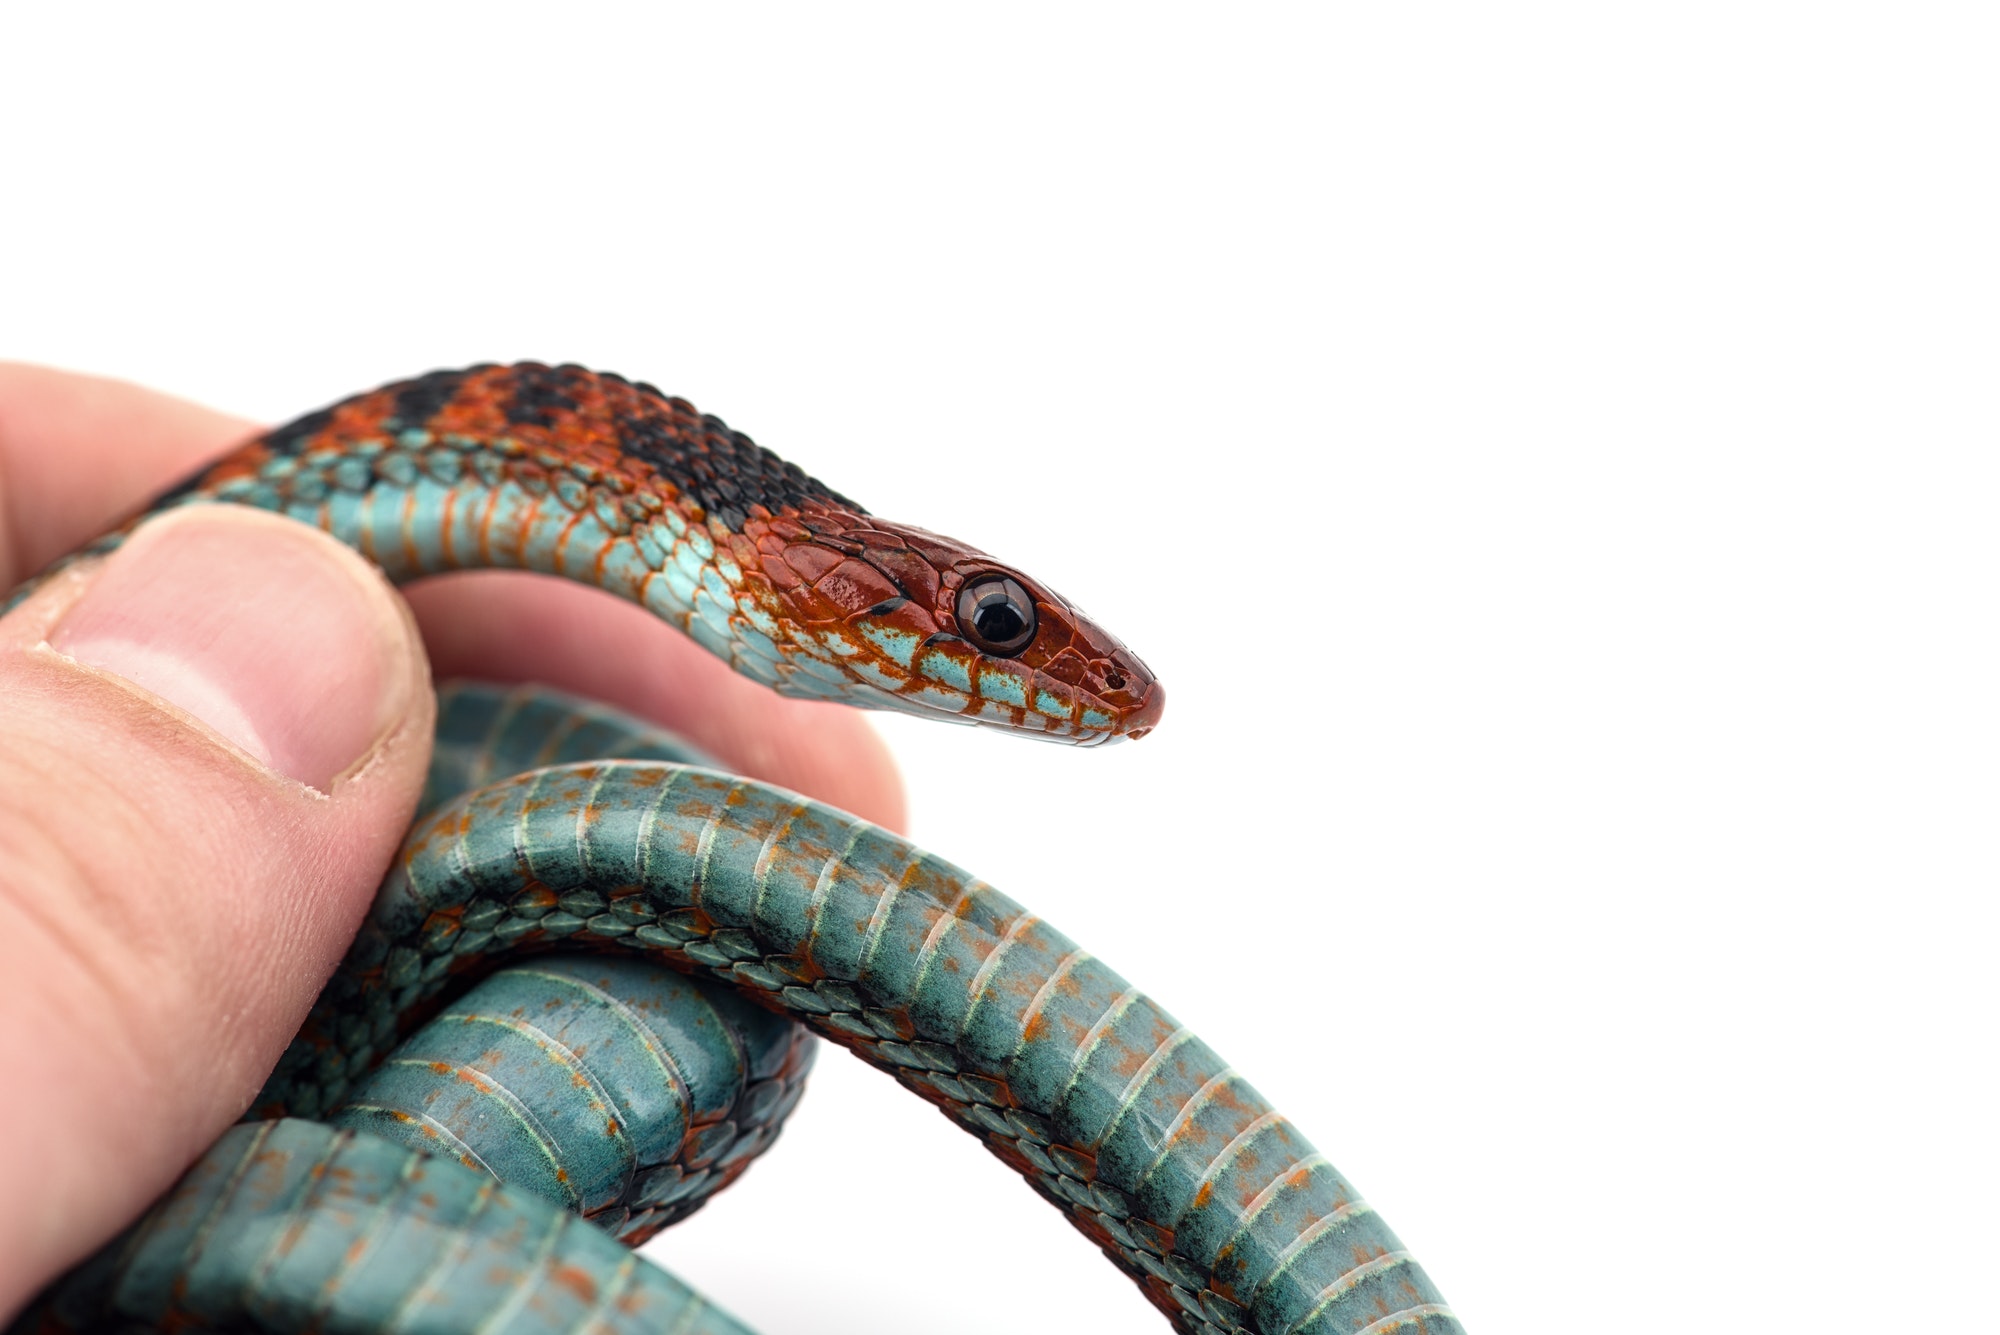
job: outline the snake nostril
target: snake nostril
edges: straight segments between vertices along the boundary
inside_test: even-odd
[[[1114,691],[1124,689],[1127,683],[1125,676],[1115,669],[1107,669],[1104,675],[1104,681],[1107,688]]]

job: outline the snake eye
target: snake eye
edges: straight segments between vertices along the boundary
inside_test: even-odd
[[[1004,574],[988,573],[969,580],[959,592],[956,604],[956,618],[963,633],[982,651],[997,656],[1010,656],[1028,647],[1038,630],[1034,600],[1019,582]]]

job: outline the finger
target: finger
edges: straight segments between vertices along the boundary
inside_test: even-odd
[[[439,677],[462,675],[502,681],[538,681],[625,709],[677,731],[739,772],[815,797],[900,832],[908,819],[901,780],[884,742],[859,712],[845,706],[788,699],[735,672],[680,633],[634,605],[591,589],[513,572],[471,572],[420,582],[406,588]]]
[[[36,1205],[0,1211],[0,1322],[38,1287],[101,1243],[164,1188],[248,1104],[344,949],[405,829],[426,768],[433,708],[420,643],[403,603],[359,556],[313,530],[250,509],[196,506],[148,523],[114,554],[52,580],[0,622],[0,1038],[1,1200]]]
[[[255,432],[252,423],[125,382],[0,361],[0,591],[7,590],[61,555],[116,526],[160,491]]]

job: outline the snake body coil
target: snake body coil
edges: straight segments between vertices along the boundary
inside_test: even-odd
[[[431,795],[436,800],[522,761],[550,766],[483,784],[417,821],[353,947],[252,1111],[150,1216],[32,1309],[23,1327],[51,1331],[145,1324],[178,1329],[739,1331],[741,1327],[544,1196],[640,1237],[686,1202],[682,1181],[746,1159],[776,1131],[751,1118],[793,1098],[806,1058],[778,1036],[748,1094],[671,1174],[601,1148],[591,1187],[555,1172],[535,1190],[498,1184],[457,1132],[423,1125],[440,1096],[369,1072],[456,981],[558,943],[614,957],[542,968],[588,1004],[600,980],[643,958],[721,985],[857,1053],[974,1134],[1098,1245],[1182,1331],[1449,1333],[1460,1329],[1422,1269],[1334,1169],[1223,1060],[1118,974],[997,891],[888,832],[784,791],[673,760],[673,743],[599,709],[474,691],[449,701]],[[516,565],[584,578],[643,602],[757,679],[793,693],[954,717],[1087,743],[1144,735],[1164,698],[1141,662],[1038,583],[948,539],[879,521],[676,400],[575,368],[527,367],[435,375],[363,396],[270,434],[168,499],[247,501],[321,524],[404,578],[465,564]],[[559,1113],[605,1140],[636,1140],[606,1082],[578,1081]],[[456,1067],[450,1055],[394,1058],[390,1071]],[[334,1114],[343,1129],[297,1120]]]

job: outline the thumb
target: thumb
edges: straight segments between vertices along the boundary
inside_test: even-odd
[[[40,1286],[104,1241],[166,1187],[249,1102],[343,951],[409,819],[427,764],[433,707],[422,649],[403,603],[355,553],[304,525],[233,506],[192,506],[149,522],[105,560],[72,566],[0,621],[0,1200],[15,1204],[0,1212],[0,1323]]]

